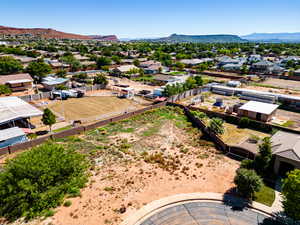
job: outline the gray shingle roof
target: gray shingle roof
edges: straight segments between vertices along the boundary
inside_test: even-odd
[[[273,135],[271,139],[272,143],[272,150],[273,154],[296,161],[300,161],[300,135],[292,133],[290,133],[282,131],[278,131],[275,135]]]

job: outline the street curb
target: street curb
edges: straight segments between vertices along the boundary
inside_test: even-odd
[[[228,196],[232,198],[238,198],[238,197],[228,194],[213,193],[207,192],[209,193],[200,193],[180,194],[171,196],[154,201],[146,205],[140,209],[135,213],[126,218],[120,225],[137,225],[144,220],[154,214],[164,209],[180,203],[198,201],[207,201],[224,202],[224,196]],[[269,212],[264,209],[260,208],[260,203],[254,202],[256,206],[248,204],[247,208],[257,211],[266,215],[270,217],[274,216],[273,212]],[[270,208],[272,207],[267,207]]]

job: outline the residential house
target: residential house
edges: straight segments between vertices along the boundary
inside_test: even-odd
[[[70,65],[66,64],[63,63],[58,60],[56,60],[44,59],[45,62],[49,64],[52,68],[52,69],[57,70],[62,69],[66,69],[70,67]]]
[[[300,76],[300,69],[296,70],[294,72],[295,77],[296,76]]]
[[[116,75],[118,76],[127,74],[131,71],[135,70],[139,70],[139,68],[134,65],[121,65],[123,66],[119,66],[113,69],[112,73],[114,74],[112,75]]]
[[[0,148],[2,148],[16,144],[25,142],[28,140],[25,133],[22,128],[16,127],[11,127],[11,128],[0,130]]]
[[[67,87],[69,80],[68,78],[61,78],[52,76],[48,76],[44,78],[43,77],[41,84],[42,82],[43,87],[47,90],[52,91],[56,89],[58,87],[56,86],[62,85],[66,85]]]
[[[282,59],[281,62],[283,63],[287,63],[288,61],[299,62],[300,62],[300,57],[298,56],[289,56],[287,57]]]
[[[280,66],[275,64],[276,65],[273,65],[270,69],[270,73],[276,75],[281,75],[286,71],[285,68],[284,68]]]
[[[32,117],[42,116],[43,114],[41,111],[28,103],[24,101],[20,98],[13,96],[11,97],[0,97],[0,125],[2,126],[7,124],[11,126],[15,126],[18,121],[22,121],[21,124],[24,124],[24,121],[31,118]]]
[[[89,60],[89,57],[83,56],[79,54],[75,54],[77,55],[74,55],[74,58],[80,61],[85,61]]]
[[[33,86],[33,80],[31,76],[27,73],[22,73],[24,74],[5,75],[1,75],[0,78],[0,84],[3,85],[7,85],[13,92],[18,91],[28,91],[32,90]]]
[[[140,68],[141,66],[144,70],[146,74],[155,74],[159,73],[162,68],[162,64],[158,61],[150,60],[149,61],[145,61],[140,63]]]
[[[238,72],[242,70],[243,64],[239,63],[240,64],[231,63],[229,64],[224,64],[226,65],[222,66],[222,70],[229,72]]]
[[[261,55],[255,54],[251,55],[248,57],[248,62],[253,63],[260,61],[261,61],[262,58]]]
[[[221,57],[217,59],[218,63],[218,67],[221,68],[224,66],[228,64],[241,64],[241,61],[238,59],[234,59],[230,57],[226,56],[222,56],[224,57]]]
[[[288,172],[294,169],[300,169],[300,135],[298,134],[281,131],[277,131],[271,138],[272,148],[272,152],[275,157],[274,170],[275,174],[279,174],[284,176]]]
[[[251,66],[251,71],[255,72],[264,73],[268,73],[268,75],[271,71],[271,67],[272,68],[274,64],[272,62],[261,60],[263,61],[256,62],[258,63],[253,63]]]

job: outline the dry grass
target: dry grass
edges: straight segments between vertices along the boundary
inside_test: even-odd
[[[250,137],[252,136],[256,136],[260,138],[261,139],[270,135],[268,134],[253,130],[244,128],[239,128],[235,125],[227,123],[224,123],[225,132],[224,133],[221,137],[223,141],[227,144],[232,145],[238,145],[245,141]]]
[[[52,104],[49,104],[48,107],[55,112],[60,115],[64,115],[64,116],[67,121],[71,120],[75,120],[86,119],[95,117],[116,112],[123,112],[127,110],[130,110],[142,108],[142,106],[130,100],[126,99],[120,99],[116,97],[105,96],[97,97],[71,98],[65,101],[58,101]]]

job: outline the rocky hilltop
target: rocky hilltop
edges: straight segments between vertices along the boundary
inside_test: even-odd
[[[90,35],[92,36],[81,35],[63,32],[59,31],[49,28],[16,28],[12,27],[0,26],[0,35],[14,35],[12,36],[19,35],[25,35],[44,38],[49,39],[55,38],[60,39],[70,39],[87,40],[91,40],[93,39],[103,41],[118,41],[118,38],[114,35],[103,36],[99,35]]]

